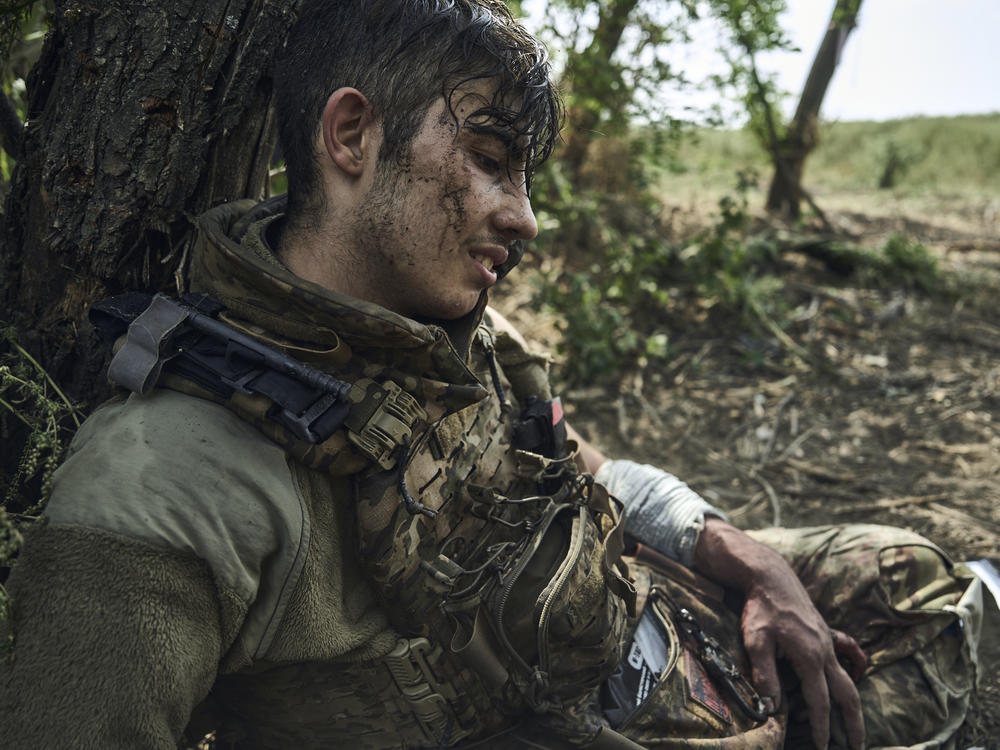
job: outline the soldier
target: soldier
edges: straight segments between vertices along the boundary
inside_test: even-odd
[[[964,717],[971,688],[977,588],[929,542],[906,532],[858,526],[745,535],[676,478],[657,468],[606,458],[566,427],[538,356],[487,303],[487,290],[513,268],[537,228],[528,197],[532,173],[554,146],[562,115],[544,51],[497,0],[347,0],[306,2],[277,74],[278,116],[290,182],[288,198],[220,206],[202,218],[182,300],[128,298],[101,307],[95,319],[115,338],[132,322],[109,376],[129,391],[97,410],[80,430],[55,483],[45,523],[32,533],[8,585],[14,601],[15,656],[0,672],[5,747],[172,748],[211,734],[217,748],[539,747],[861,747],[871,745],[945,746]]]

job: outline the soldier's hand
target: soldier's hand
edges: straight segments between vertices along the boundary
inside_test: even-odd
[[[812,603],[799,579],[781,556],[719,519],[708,518],[696,550],[695,563],[699,571],[718,581],[741,590],[745,597],[741,628],[745,647],[751,662],[753,683],[763,697],[770,699],[772,707],[780,702],[781,693],[776,660],[783,658],[789,662],[799,679],[808,710],[813,739],[816,747],[825,750],[829,742],[831,709],[835,704],[841,712],[852,750],[864,748],[864,728],[859,695],[852,679],[838,661],[837,654],[844,655],[857,677],[864,671],[865,656],[856,642],[848,635],[830,629]]]

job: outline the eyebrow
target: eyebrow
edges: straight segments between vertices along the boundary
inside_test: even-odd
[[[468,124],[464,127],[471,133],[497,139],[504,147],[510,159],[520,160],[525,157],[528,147],[528,139],[524,137],[516,138],[513,129],[492,124]]]

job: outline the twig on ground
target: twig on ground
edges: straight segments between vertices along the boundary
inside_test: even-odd
[[[686,379],[686,372],[689,367],[698,365],[710,352],[716,343],[713,339],[703,344],[697,353],[696,352],[693,356],[689,355],[685,358],[683,354],[676,365],[672,364],[665,375],[665,379],[671,382],[675,385],[679,385]]]
[[[619,396],[614,403],[614,407],[617,418],[617,426],[620,438],[627,445],[630,441],[630,436],[627,428],[628,420],[623,397]]]
[[[938,418],[938,422],[943,422],[953,417],[966,412],[977,407],[981,407],[982,403],[981,399],[975,399],[975,400],[953,406],[942,413]]]
[[[709,447],[703,440],[691,436],[690,441],[702,450],[707,458],[716,463],[723,463],[735,469],[744,476],[748,476],[748,472],[728,457]]]
[[[774,322],[774,320],[763,311],[758,304],[751,302],[750,306],[753,312],[764,325],[793,356],[799,365],[805,369],[809,369],[812,358],[809,352],[797,343]]]
[[[982,530],[984,529],[992,531],[995,533],[1000,532],[1000,524],[982,519],[952,507],[933,502],[929,506],[927,510],[949,517],[965,525]],[[951,494],[944,494],[943,496],[935,499],[940,500],[951,498]]]
[[[634,398],[639,405],[649,418],[658,431],[663,432],[665,428],[662,418],[655,406],[646,399],[639,390],[628,394]]]
[[[992,453],[994,449],[986,443],[956,444],[948,444],[941,442],[925,440],[919,440],[908,443],[909,446],[931,450],[953,455],[986,454]]]
[[[763,468],[767,463],[776,442],[782,416],[785,410],[796,396],[795,391],[793,390],[785,394],[779,404],[772,424],[771,433],[764,451],[758,461],[757,466],[758,469]]]
[[[768,481],[756,472],[752,472],[754,479],[762,486],[770,501],[772,509],[772,526],[779,527],[782,525],[780,501],[774,489]]]
[[[744,517],[754,510],[766,496],[766,492],[759,492],[752,495],[750,499],[735,509],[727,512],[727,515],[733,520]]]
[[[798,459],[787,457],[781,457],[772,464],[784,463],[789,467],[821,481],[835,483],[839,483],[853,480],[857,477],[853,474],[843,471],[836,473],[820,466]]]

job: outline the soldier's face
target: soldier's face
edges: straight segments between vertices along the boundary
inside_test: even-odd
[[[356,214],[354,242],[368,266],[368,298],[398,313],[412,317],[454,319],[472,311],[482,291],[497,281],[496,267],[505,262],[511,242],[533,238],[538,230],[526,191],[521,166],[510,154],[513,146],[506,134],[481,121],[468,122],[468,115],[484,105],[492,93],[492,84],[481,80],[458,90],[452,100],[455,118],[442,98],[432,104],[406,155],[396,164],[382,164]]]

